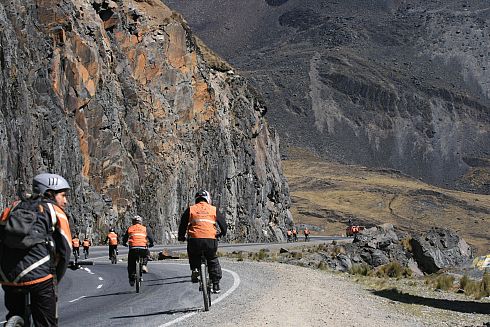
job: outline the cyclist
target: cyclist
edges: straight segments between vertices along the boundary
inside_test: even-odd
[[[83,241],[82,243],[83,249],[84,255],[85,253],[85,258],[88,258],[89,254],[89,249],[92,244],[90,240],[89,240],[87,236],[86,236]]]
[[[33,320],[36,326],[57,326],[56,302],[57,297],[55,289],[56,284],[63,278],[67,268],[71,253],[71,246],[72,242],[68,217],[64,211],[68,203],[67,198],[67,192],[70,188],[68,182],[61,176],[55,174],[44,173],[35,176],[33,180],[33,193],[28,201],[36,201],[37,213],[37,221],[42,221],[42,225],[46,227],[46,234],[53,240],[49,242],[38,243],[27,249],[10,248],[4,244],[0,244],[0,282],[4,291],[5,305],[8,311],[7,320],[14,315],[23,316],[25,311],[25,294],[27,290],[30,294],[31,302],[30,306]],[[2,213],[0,227],[2,231],[9,217],[9,209]]]
[[[104,242],[104,243],[109,244],[109,259],[111,259],[112,255],[115,251],[116,254],[118,254],[118,250],[117,247],[119,242],[118,237],[118,236],[115,232],[114,228],[110,228],[110,230]]]
[[[135,282],[136,264],[136,260],[139,256],[143,260],[142,271],[147,274],[148,270],[147,265],[149,253],[148,247],[154,247],[154,240],[150,230],[142,225],[142,217],[138,215],[135,215],[132,220],[133,225],[129,227],[123,237],[123,245],[127,247],[129,242],[128,263],[128,276],[130,285],[134,286]]]
[[[187,231],[187,250],[191,272],[191,282],[198,283],[199,269],[201,262],[201,252],[205,256],[208,264],[210,279],[213,284],[213,293],[220,293],[220,287],[219,282],[222,277],[222,273],[217,254],[218,244],[217,237],[225,236],[227,231],[227,226],[224,217],[218,213],[217,208],[211,204],[211,198],[208,191],[202,190],[195,193],[195,204],[186,209],[182,215],[179,227],[178,236],[178,241],[185,241],[185,235]],[[219,227],[221,233],[217,233],[216,223]]]
[[[287,232],[287,242],[291,242],[292,240],[292,233],[291,229],[288,229]]]
[[[80,240],[77,234],[76,234],[72,240],[72,244],[73,254],[75,258],[78,258],[79,256]]]
[[[303,231],[303,233],[305,238],[305,242],[309,241],[309,237],[310,233],[309,229],[306,226],[304,230]]]
[[[293,241],[296,242],[297,242],[298,238],[297,237],[297,229],[294,227],[292,230],[293,237]]]

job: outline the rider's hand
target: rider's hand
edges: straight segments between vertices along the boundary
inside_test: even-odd
[[[152,243],[151,243],[149,244],[149,248],[151,248],[155,245]]]
[[[127,244],[123,244],[123,246],[128,247],[128,245]]]
[[[178,241],[183,242],[186,240],[185,236],[180,237],[179,235],[178,240]]]

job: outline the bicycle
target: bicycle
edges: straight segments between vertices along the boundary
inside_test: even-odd
[[[13,316],[5,323],[4,327],[33,327],[34,325],[32,320],[31,322],[31,316],[30,303],[31,305],[30,296],[30,292],[26,292],[25,295],[25,308],[24,315],[22,316]]]
[[[112,264],[117,264],[117,253],[115,249],[113,249],[110,257],[110,260]]]
[[[141,288],[142,276],[142,271],[143,261],[140,255],[138,255],[136,259],[136,264],[135,277],[136,275],[135,281],[136,293],[139,293]]]
[[[87,259],[89,255],[89,249],[85,247],[84,247],[83,251],[84,255],[84,258]]]
[[[201,291],[203,296],[204,306],[204,310],[208,312],[211,305],[211,282],[209,278],[207,261],[205,256],[203,252],[201,255],[201,262],[199,274],[199,291]]]

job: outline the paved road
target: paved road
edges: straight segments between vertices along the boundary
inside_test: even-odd
[[[190,282],[188,265],[186,260],[158,261],[149,262],[150,273],[144,275],[141,293],[137,294],[134,288],[130,287],[127,279],[126,262],[120,262],[114,265],[109,263],[107,256],[107,247],[91,247],[90,259],[96,264],[77,270],[68,270],[59,287],[59,300],[58,305],[60,316],[60,326],[168,326],[202,310],[202,297],[197,285]],[[213,294],[213,303],[216,305],[234,291],[239,291],[240,277],[233,271],[224,269],[221,283],[222,293],[218,295]],[[269,247],[284,247],[305,244],[300,242],[283,244],[220,244],[220,251],[250,250],[255,251],[261,248]],[[175,253],[185,251],[185,244],[170,246],[157,246],[151,251],[158,251],[165,248]],[[3,292],[0,292],[0,317],[4,318],[6,313],[3,301]],[[312,243],[331,240],[334,238],[313,238]],[[120,257],[124,257],[127,252],[127,248],[120,248]]]

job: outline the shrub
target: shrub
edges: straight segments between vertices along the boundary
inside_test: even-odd
[[[453,276],[445,274],[440,274],[436,279],[436,289],[438,289],[446,291],[452,288],[454,283],[455,279]]]
[[[411,243],[411,238],[409,237],[405,237],[407,238],[403,238],[400,242],[405,251],[411,252],[413,251]]]
[[[268,258],[268,254],[266,249],[260,249],[257,256],[257,259],[260,261],[264,260],[267,256]]]
[[[379,268],[376,272],[376,276],[381,277],[399,278],[404,277],[408,277],[412,275],[412,273],[410,269],[402,266],[397,262],[391,262],[387,264],[380,267]]]
[[[358,275],[367,276],[371,270],[371,268],[368,264],[362,263],[364,264],[355,264],[349,269],[349,273],[353,275]]]

